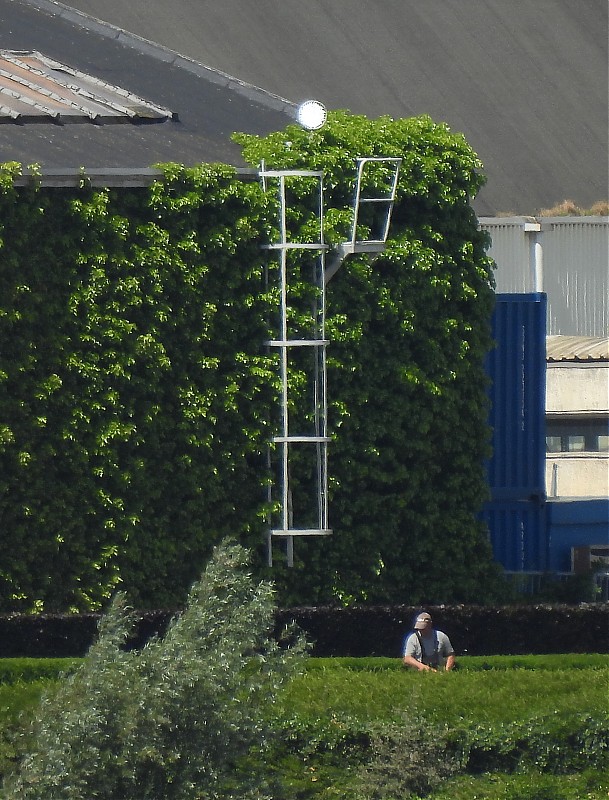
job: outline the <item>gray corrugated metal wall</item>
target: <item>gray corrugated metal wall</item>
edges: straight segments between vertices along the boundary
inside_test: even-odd
[[[548,295],[547,334],[607,336],[609,331],[609,217],[594,217],[560,217],[535,219],[527,217],[480,218],[480,227],[491,235],[492,245],[488,254],[498,263],[495,277],[497,291],[523,293],[542,290]],[[538,235],[543,255],[543,287],[536,286],[530,246],[532,233],[526,233],[525,226],[536,222],[541,229]]]
[[[487,361],[487,371],[492,381],[490,391],[491,406],[489,419],[492,430],[493,455],[488,465],[488,477],[492,500],[484,508],[483,517],[487,522],[495,558],[509,571],[545,571],[548,563],[545,504],[545,345],[546,296],[542,293],[524,294],[497,294],[493,321],[493,334],[496,344]]]
[[[557,218],[542,220],[542,246],[544,254],[544,291],[548,296],[548,333],[594,336],[606,336],[609,332],[609,218],[591,218],[583,222],[575,218]]]

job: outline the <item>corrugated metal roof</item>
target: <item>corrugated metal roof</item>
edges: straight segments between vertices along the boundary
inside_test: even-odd
[[[547,336],[546,343],[546,361],[609,361],[609,337],[594,337],[559,335]]]
[[[129,92],[46,57],[37,51],[18,51],[0,50],[0,122],[17,122],[38,121],[50,118],[57,122],[94,122],[163,121],[173,116],[170,110],[149,102]]]

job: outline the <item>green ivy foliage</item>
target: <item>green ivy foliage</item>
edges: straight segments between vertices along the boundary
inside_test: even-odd
[[[35,611],[98,609],[121,585],[137,607],[170,607],[182,602],[216,543],[230,534],[257,553],[260,575],[276,580],[280,603],[482,601],[492,593],[495,574],[485,532],[475,517],[486,495],[483,465],[489,442],[483,359],[491,345],[492,265],[469,202],[482,183],[481,164],[464,139],[427,118],[374,120],[335,111],[320,131],[308,132],[294,126],[264,138],[238,134],[247,162],[272,168],[319,169],[325,173],[325,240],[335,245],[347,236],[357,156],[377,155],[402,157],[397,199],[387,249],[376,261],[351,255],[328,285],[331,517],[334,536],[296,542],[296,566],[288,569],[278,556],[270,574],[263,559],[267,503],[266,445],[272,430],[279,387],[277,365],[264,346],[277,304],[277,290],[264,279],[274,257],[260,247],[277,236],[274,194],[223,165],[203,165],[195,169],[165,164],[164,177],[148,189],[92,189],[84,177],[79,188],[15,187],[16,164],[0,168],[0,520],[7,543],[0,566],[0,609]],[[301,241],[315,236],[315,216],[305,187],[295,187],[290,208],[289,227]],[[293,264],[295,311],[307,325],[309,263]],[[290,376],[294,397],[304,390],[298,368]]]
[[[265,206],[260,187],[235,180],[233,169],[207,166],[197,170],[167,167],[166,180],[148,190],[6,190],[1,199],[2,362],[0,407],[5,424],[0,465],[2,526],[10,544],[1,563],[3,607],[46,610],[98,608],[122,581],[137,604],[152,607],[176,604],[197,576],[213,545],[229,532],[246,536],[261,512],[262,453],[269,434],[267,416],[275,375],[261,344],[268,334],[264,325],[263,254],[258,244]]]

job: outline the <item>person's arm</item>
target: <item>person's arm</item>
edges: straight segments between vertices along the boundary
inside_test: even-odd
[[[403,664],[408,667],[411,667],[419,671],[435,671],[434,669],[427,665],[417,660],[414,656],[410,655],[404,655],[403,660]]]
[[[422,650],[417,638],[416,634],[410,634],[406,640],[403,653],[403,665],[420,671],[431,671],[431,668],[423,663],[419,658],[422,658]]]
[[[438,632],[441,654],[445,660],[444,665],[445,671],[451,671],[455,666],[455,656],[453,647],[448,636],[442,632]]]

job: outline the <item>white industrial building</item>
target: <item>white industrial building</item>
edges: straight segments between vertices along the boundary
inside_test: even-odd
[[[609,338],[563,336],[557,335],[547,338],[546,407],[546,484],[548,497],[609,497]]]
[[[498,292],[520,294],[543,292],[547,295],[546,377],[545,394],[546,424],[546,493],[549,504],[549,518],[554,540],[605,550],[609,547],[609,390],[609,217],[535,217],[481,218],[480,224],[493,238],[489,254],[498,263],[495,277]],[[555,568],[565,568],[556,560]]]

